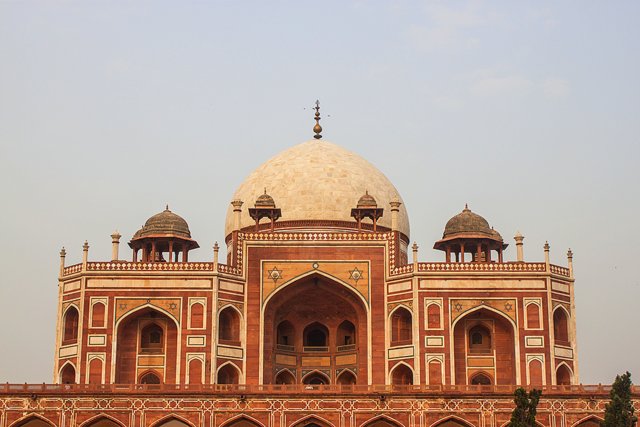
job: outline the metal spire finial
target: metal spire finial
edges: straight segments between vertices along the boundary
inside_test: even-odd
[[[317,100],[315,104],[316,106],[313,108],[316,110],[315,115],[315,119],[316,123],[313,129],[314,133],[315,133],[314,138],[316,139],[320,139],[322,138],[321,131],[322,133],[322,128],[319,123],[320,119],[321,120],[319,111],[320,107],[319,100]]]

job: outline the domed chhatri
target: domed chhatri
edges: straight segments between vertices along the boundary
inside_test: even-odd
[[[145,222],[144,226],[135,233],[129,244],[133,251],[133,261],[138,262],[138,252],[142,251],[142,262],[153,262],[178,261],[180,252],[182,255],[182,262],[188,262],[188,251],[199,247],[198,243],[192,239],[188,224],[182,217],[170,211],[167,205],[165,210],[152,216]],[[167,259],[165,259],[163,253],[167,252]]]
[[[255,231],[259,232],[259,223],[262,218],[268,218],[271,223],[270,231],[274,231],[275,227],[275,221],[281,217],[281,209],[277,208],[274,199],[266,193],[266,187],[263,194],[258,197],[253,208],[249,208],[249,214],[251,218],[255,220]]]
[[[451,262],[451,258],[452,252],[455,256],[455,262],[465,262],[465,253],[471,253],[471,262],[492,262],[492,251],[496,251],[498,256],[498,262],[502,262],[502,255],[503,251],[508,245],[504,243],[501,234],[491,227],[485,218],[473,212],[465,205],[463,211],[450,219],[447,223],[444,230],[443,238],[435,243],[434,249],[441,250],[446,252],[446,262]]]
[[[357,208],[376,208],[377,204],[375,198],[369,194],[367,190],[363,196],[359,199],[357,204]]]
[[[367,190],[363,196],[361,196],[355,208],[351,210],[351,216],[357,220],[358,231],[362,229],[362,219],[368,218],[372,220],[373,226],[373,232],[377,231],[377,222],[383,215],[383,208],[378,208],[375,198],[369,194]]]
[[[400,203],[397,214],[397,230],[408,238],[410,229],[407,211],[397,190],[385,175],[370,163],[358,155],[323,139],[315,139],[290,148],[273,157],[253,171],[237,189],[232,200],[245,202],[255,200],[256,194],[262,194],[266,184],[272,197],[276,200],[286,222],[293,221],[306,221],[310,224],[320,222],[322,227],[341,227],[345,222],[354,223],[350,213],[355,201],[359,200],[366,188],[374,191],[377,207],[388,208],[393,200]],[[228,237],[234,229],[235,220],[233,206],[229,206],[226,219],[225,233]],[[246,210],[242,210],[238,225],[240,229],[252,226],[255,222]],[[379,219],[377,226],[392,229],[392,214]],[[282,228],[284,223],[277,227]]]

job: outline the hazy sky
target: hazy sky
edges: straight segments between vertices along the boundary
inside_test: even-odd
[[[544,240],[550,242],[552,262],[565,266],[568,247],[574,251],[580,373],[582,383],[610,383],[616,373],[631,370],[640,384],[640,275],[636,270],[640,238],[640,136],[640,1],[512,2],[311,1],[269,2],[55,1],[0,1],[0,304],[0,382],[51,382],[57,302],[58,251],[66,245],[69,265],[80,261],[82,242],[90,241],[90,260],[110,260],[110,233],[117,228],[126,242],[145,220],[167,204],[187,220],[201,248],[193,253],[196,260],[211,260],[213,242],[224,240],[224,217],[233,192],[247,174],[270,156],[312,137],[311,103],[321,99],[325,138],[362,155],[382,170],[402,193],[411,221],[411,239],[420,244],[420,261],[443,259],[431,246],[440,238],[445,222],[468,203],[511,243],[506,256],[516,258],[512,237],[519,229],[525,236],[525,260],[542,261]]]

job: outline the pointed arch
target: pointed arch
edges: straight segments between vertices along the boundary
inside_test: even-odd
[[[318,415],[308,415],[292,423],[290,427],[305,427],[311,424],[315,424],[321,427],[335,427],[334,424],[321,417]]]
[[[115,418],[111,416],[104,413],[101,413],[97,415],[90,418],[81,424],[80,427],[127,427],[121,422]]]
[[[195,425],[186,419],[175,414],[170,414],[163,417],[154,423],[151,427],[195,427]]]
[[[147,370],[138,376],[138,381],[136,381],[140,384],[160,384],[163,382],[159,375],[157,371],[151,370]]]
[[[400,304],[392,309],[388,316],[390,328],[390,346],[407,344],[411,344],[413,337],[413,313],[409,308],[409,307],[403,304]]]
[[[401,361],[394,365],[390,372],[389,376],[391,380],[391,385],[413,385],[414,377],[414,372],[412,367],[405,362]]]
[[[359,426],[361,427],[405,427],[401,423],[385,415],[378,415],[366,421]]]
[[[574,376],[573,371],[567,363],[563,361],[558,364],[555,371],[556,379],[556,385],[572,385]]]
[[[20,418],[11,424],[10,427],[56,427],[54,423],[48,419],[41,415],[35,413],[31,413],[24,416]]]
[[[303,347],[325,347],[329,346],[330,332],[326,325],[318,321],[314,321],[305,326],[303,330]]]
[[[327,385],[331,383],[329,376],[322,372],[318,370],[314,370],[309,372],[302,377],[302,383],[310,385]],[[315,380],[320,382],[311,382]]]
[[[338,278],[319,270],[311,270],[285,282],[279,286],[266,297],[262,305],[264,307],[266,307],[272,298],[286,288],[293,284],[297,283],[304,278],[315,275],[323,277],[335,283],[343,286],[346,288],[360,299],[367,312],[369,309],[369,303],[362,293],[360,292],[350,284]]]
[[[106,304],[101,301],[96,301],[91,304],[91,311],[90,316],[91,320],[90,323],[92,328],[102,328],[106,327]]]
[[[243,381],[242,374],[241,370],[235,363],[228,361],[219,366],[216,371],[216,384],[239,384]]]
[[[62,384],[76,384],[76,368],[74,364],[70,361],[66,361],[62,366],[59,371],[58,382]]]
[[[239,346],[241,345],[241,334],[243,318],[242,314],[238,308],[231,304],[227,304],[218,310],[217,318],[218,340],[221,343],[225,343],[230,345]]]
[[[345,369],[337,376],[336,381],[336,383],[344,386],[345,385],[349,386],[351,385],[355,385],[357,382],[357,375],[350,369]]]
[[[569,328],[569,319],[571,318],[570,314],[565,307],[561,305],[557,305],[553,310],[553,317],[552,315],[553,322],[554,340],[562,345],[569,345],[572,337],[571,336]]]
[[[428,427],[475,427],[473,424],[455,415],[451,415],[437,421]]]
[[[489,373],[483,371],[479,372],[478,372],[471,376],[470,380],[470,384],[473,385],[490,385],[494,384],[494,381],[492,377]]]
[[[219,427],[265,427],[263,423],[254,418],[247,415],[242,414],[233,417],[228,420],[223,424]]]
[[[65,310],[62,317],[63,318],[62,335],[63,333],[62,341],[62,345],[77,343],[78,339],[80,313],[78,307],[74,304],[70,304]]]
[[[599,427],[604,420],[603,418],[598,417],[594,415],[589,415],[579,420],[575,423],[570,426],[573,427]]]
[[[287,385],[296,384],[296,380],[295,376],[292,371],[286,368],[282,369],[283,370],[278,371],[276,375],[275,376],[275,384],[282,385]]]

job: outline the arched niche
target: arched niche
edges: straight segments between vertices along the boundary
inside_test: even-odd
[[[76,372],[75,368],[72,363],[69,362],[64,365],[60,372],[60,382],[63,384],[72,384],[76,383]]]
[[[349,320],[345,320],[338,326],[336,339],[338,348],[352,346],[356,344],[356,328],[354,324]]]
[[[403,426],[399,423],[387,417],[383,416],[380,416],[370,420],[363,425],[363,427],[401,427]]]
[[[65,312],[63,319],[63,335],[62,344],[64,345],[71,344],[77,342],[78,335],[79,321],[79,313],[76,307],[72,305]]]
[[[357,381],[356,377],[354,373],[348,370],[343,370],[338,376],[336,380],[337,384],[343,385],[344,386],[348,386],[355,385]]]
[[[391,322],[391,345],[394,346],[407,344],[411,344],[412,340],[412,316],[410,311],[404,307],[400,306],[391,313],[390,324]]]
[[[138,383],[142,384],[146,384],[150,385],[159,384],[162,382],[160,377],[158,373],[154,371],[148,371],[142,374],[141,374],[139,378]]]
[[[599,418],[594,416],[589,417],[581,420],[577,423],[572,426],[573,427],[600,427],[603,420]]]
[[[556,385],[572,385],[572,379],[573,375],[571,371],[567,365],[562,362],[558,367],[556,371]]]
[[[407,365],[403,363],[399,363],[399,364],[395,366],[391,372],[391,381],[392,385],[413,385],[413,370]]]
[[[192,427],[191,425],[177,418],[173,417],[170,416],[169,418],[162,420],[158,423],[153,426],[155,427]]]
[[[568,314],[563,307],[559,306],[554,310],[553,314],[553,318],[554,338],[557,343],[563,345],[569,345],[570,338],[569,331],[569,325]]]
[[[259,423],[245,416],[241,416],[236,418],[235,418],[224,424],[220,427],[262,427]]]
[[[217,374],[217,384],[239,384],[240,376],[240,372],[236,365],[232,363],[228,362],[219,368]]]
[[[330,380],[327,375],[319,371],[315,371],[310,373],[309,373],[303,377],[302,382],[303,384],[312,385],[326,385],[330,384]]]
[[[470,379],[470,384],[473,385],[481,385],[486,386],[491,385],[494,383],[490,374],[484,372],[480,372],[473,375]]]
[[[468,344],[469,352],[475,354],[489,354],[493,351],[492,344],[492,336],[491,332],[488,327],[482,324],[477,324],[469,329],[468,334]]]
[[[241,345],[240,338],[240,314],[235,307],[229,305],[220,311],[219,315],[218,332],[219,342],[225,344],[236,346]]]
[[[122,423],[117,422],[110,418],[105,416],[99,416],[82,425],[82,427],[123,427]]]
[[[11,425],[11,427],[56,427],[53,423],[46,419],[37,415],[31,415]]]
[[[431,427],[473,427],[473,425],[459,418],[455,417],[449,417],[447,418],[439,421],[432,425]]]
[[[296,383],[296,380],[294,376],[290,371],[285,369],[277,373],[277,374],[275,378],[275,384],[284,385],[291,385]]]
[[[295,328],[291,322],[287,320],[283,320],[278,324],[277,329],[276,335],[277,345],[286,350],[295,350],[295,339],[296,337]]]
[[[329,331],[326,326],[319,322],[314,322],[305,327],[303,334],[303,343],[304,347],[328,347],[329,343]]]

